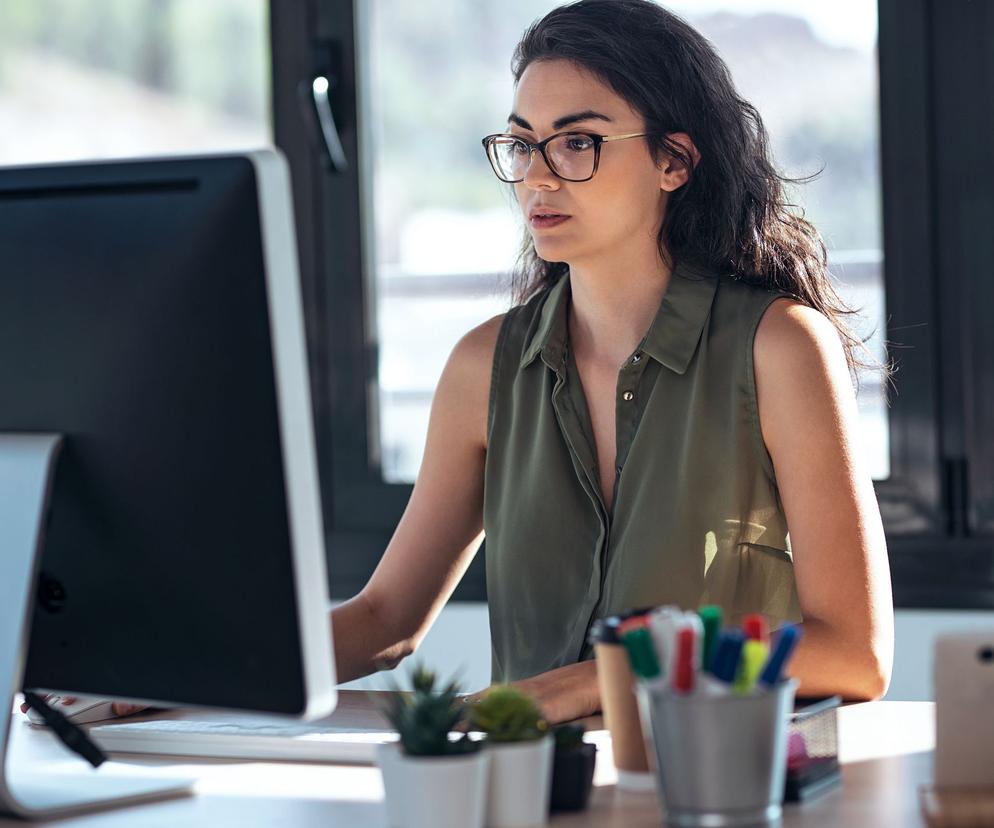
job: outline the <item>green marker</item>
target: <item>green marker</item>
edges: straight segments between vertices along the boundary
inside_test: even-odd
[[[632,671],[637,677],[644,679],[652,679],[660,676],[660,666],[649,630],[644,626],[636,626],[623,631],[621,635],[621,641],[627,652]]]
[[[702,605],[697,611],[702,622],[704,633],[701,670],[711,671],[714,651],[722,624],[722,610],[720,606],[714,605]]]
[[[733,693],[740,695],[748,695],[754,688],[761,671],[768,657],[768,645],[761,641],[751,639],[744,642],[739,665],[732,688]]]

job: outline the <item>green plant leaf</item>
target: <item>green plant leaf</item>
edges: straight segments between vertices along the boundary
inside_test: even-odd
[[[416,756],[441,756],[462,754],[478,750],[481,744],[467,739],[466,734],[454,741],[449,739],[449,734],[465,717],[465,707],[458,697],[459,683],[453,679],[442,690],[436,690],[437,675],[420,664],[415,664],[410,674],[413,693],[403,693],[393,680],[388,680],[392,693],[386,700],[379,703],[380,708],[400,737],[402,748],[406,754]]]
[[[548,731],[548,724],[544,719],[535,701],[529,696],[512,686],[504,684],[490,687],[480,699],[470,705],[469,721],[471,727],[486,732],[488,740],[495,742],[515,742],[535,740],[545,735]]]

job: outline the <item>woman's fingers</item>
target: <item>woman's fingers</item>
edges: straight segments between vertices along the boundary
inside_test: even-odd
[[[112,706],[112,710],[116,716],[123,717],[145,709],[146,706],[142,705],[125,703],[114,703]]]
[[[29,707],[26,702],[21,702],[20,709],[22,713],[27,713]],[[44,700],[48,700],[52,694],[44,693],[39,696]],[[69,698],[63,703],[70,703],[76,699],[73,698]]]
[[[145,705],[122,703],[112,703],[112,711],[116,716],[123,717],[146,709]],[[76,697],[63,697],[62,705],[69,705],[76,701]],[[27,713],[29,709],[29,705],[25,702],[20,705],[20,712]],[[48,700],[52,694],[41,694],[41,698]]]

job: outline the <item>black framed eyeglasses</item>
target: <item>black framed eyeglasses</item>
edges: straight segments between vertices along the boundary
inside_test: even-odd
[[[548,167],[558,177],[569,182],[580,182],[590,180],[597,171],[601,145],[606,142],[646,136],[651,133],[635,133],[607,136],[590,133],[570,131],[554,134],[537,143],[531,143],[518,136],[506,133],[489,135],[481,139],[492,168],[499,179],[508,183],[517,183],[523,180],[533,152],[537,150],[541,153]]]

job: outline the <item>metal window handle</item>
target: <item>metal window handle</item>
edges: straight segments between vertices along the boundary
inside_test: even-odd
[[[328,78],[320,75],[315,77],[311,85],[314,108],[318,119],[325,148],[334,171],[341,172],[349,167],[334,118],[329,95],[330,84]]]

